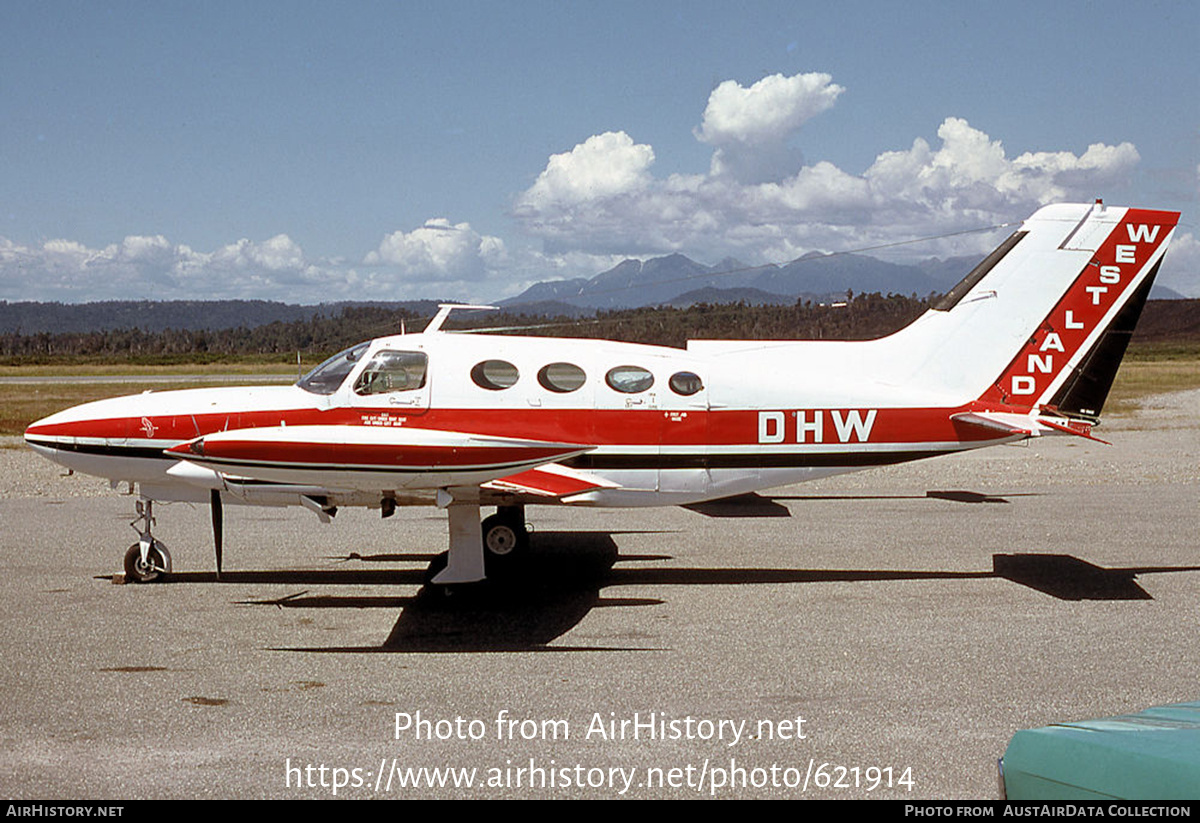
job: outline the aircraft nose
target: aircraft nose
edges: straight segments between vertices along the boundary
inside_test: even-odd
[[[61,433],[59,429],[60,425],[64,420],[63,412],[59,412],[40,419],[28,425],[24,431],[24,438],[27,444],[31,444],[31,441],[55,436]]]
[[[63,412],[59,412],[38,420],[28,425],[24,431],[23,437],[25,444],[44,456],[53,460],[57,460],[64,447],[68,447],[75,442],[75,437],[66,433],[64,429],[64,419]]]
[[[77,438],[123,438],[127,436],[128,423],[111,400],[102,400],[70,407],[33,422],[25,429],[24,438],[27,444],[33,445],[54,446],[58,444],[74,444]]]

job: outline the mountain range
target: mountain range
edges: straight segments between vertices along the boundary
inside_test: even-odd
[[[515,297],[499,302],[506,308],[530,313],[535,306],[540,313],[562,313],[566,308],[599,310],[662,305],[686,306],[701,302],[767,304],[792,303],[799,299],[823,302],[844,299],[847,292],[913,295],[921,297],[948,291],[980,261],[978,257],[932,258],[913,264],[895,264],[864,255],[848,254],[823,255],[815,251],[784,265],[750,266],[730,258],[708,267],[679,253],[643,261],[629,259],[594,277],[536,283]],[[1157,299],[1180,299],[1182,295],[1158,286],[1151,296]]]
[[[814,252],[784,265],[749,266],[731,257],[709,267],[678,253],[646,260],[629,259],[592,277],[540,282],[497,304],[510,311],[527,315],[572,316],[592,315],[595,311],[665,305],[683,308],[699,303],[717,304],[780,305],[808,299],[818,303],[844,300],[848,292],[912,295],[920,297],[946,292],[979,262],[978,257],[933,258],[910,265],[896,264],[857,254],[824,255]],[[300,305],[258,300],[178,301],[147,301],[141,300],[76,304],[0,301],[0,333],[24,335],[47,333],[106,331],[137,328],[143,331],[249,329],[275,322],[286,323],[338,316],[347,307],[372,306],[390,309],[405,309],[425,318],[436,312],[436,300],[348,302]],[[1155,285],[1150,299],[1177,300],[1185,297],[1167,288]]]

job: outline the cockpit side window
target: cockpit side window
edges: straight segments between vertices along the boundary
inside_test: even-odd
[[[361,395],[367,395],[421,389],[426,383],[427,355],[423,352],[383,350],[376,353],[359,376],[355,384],[354,391]]]
[[[297,386],[313,394],[328,395],[334,394],[365,353],[370,343],[364,342],[338,353],[320,364],[297,382]]]

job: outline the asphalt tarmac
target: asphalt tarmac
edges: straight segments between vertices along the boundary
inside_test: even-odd
[[[0,448],[0,522],[5,573],[0,581],[0,795],[39,799],[419,797],[752,797],[990,799],[997,797],[996,761],[1016,730],[1200,699],[1200,549],[1200,428],[1191,417],[1200,394],[1156,398],[1144,412],[1103,430],[1112,447],[1067,437],[857,474],[695,510],[527,510],[535,529],[529,562],[504,579],[447,597],[422,583],[447,537],[443,512],[404,508],[386,521],[377,512],[345,511],[326,527],[304,510],[226,508],[225,576],[215,581],[207,509],[178,504],[157,507],[156,535],[172,549],[177,573],[161,585],[113,585],[132,532],[133,502],[93,478],[69,477],[23,448]]]

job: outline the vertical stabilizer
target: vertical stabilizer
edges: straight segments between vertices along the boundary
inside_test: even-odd
[[[1094,421],[1100,413],[1180,214],[1142,209],[1106,208],[1098,202],[1068,231],[1056,248],[1029,260],[1026,265],[1043,268],[1048,282],[1064,282],[1052,307],[1030,330],[1027,337],[990,387],[978,398],[982,403],[1025,408],[1043,408]],[[1025,229],[1035,231],[1044,209],[1028,220]],[[986,289],[989,277],[984,277],[977,285]]]

